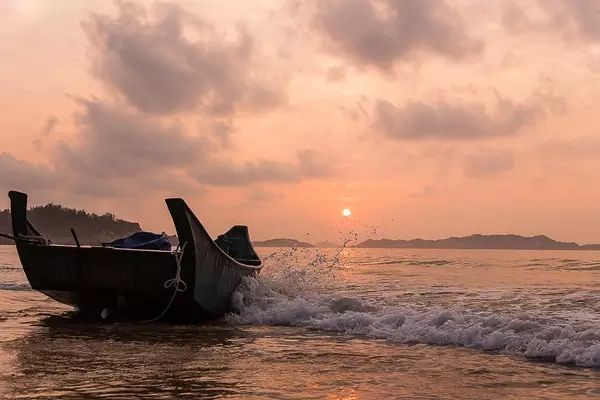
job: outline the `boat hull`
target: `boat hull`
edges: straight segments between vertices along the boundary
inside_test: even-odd
[[[147,251],[91,247],[58,246],[54,245],[17,245],[23,268],[32,288],[59,302],[73,306],[87,314],[99,314],[105,309],[115,316],[129,318],[143,318],[150,319],[159,315],[167,306],[174,293],[174,287],[165,288],[165,282],[175,277],[177,269],[174,255],[170,252],[160,251]],[[195,319],[211,317],[194,304],[192,293],[178,292],[169,308],[167,318],[172,319],[189,319],[192,311]],[[193,280],[189,281],[193,288]]]
[[[231,250],[240,254],[250,264],[245,264],[233,258],[219,247],[211,238],[193,213],[182,199],[166,199],[167,204],[175,225],[180,243],[180,252],[115,248],[111,247],[67,246],[48,244],[27,220],[26,213],[27,195],[10,191],[13,230],[21,263],[32,288],[59,302],[73,306],[85,313],[106,316],[107,312],[113,316],[145,320],[161,318],[175,321],[190,322],[218,318],[231,311],[231,300],[232,294],[245,276],[254,276],[259,272],[261,263],[253,249],[245,226],[236,226],[223,235],[228,243],[236,244]]]

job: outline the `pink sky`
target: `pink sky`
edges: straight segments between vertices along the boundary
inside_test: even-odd
[[[357,0],[224,2],[220,1],[140,2],[0,0],[0,132],[0,189],[27,190],[33,204],[56,202],[141,222],[145,229],[174,231],[162,200],[172,195],[185,198],[214,236],[235,223],[248,223],[254,238],[288,237],[337,240],[341,232],[357,231],[361,238],[433,238],[474,233],[546,234],[561,241],[600,242],[600,185],[600,3],[594,0],[487,1],[469,0]],[[342,221],[341,209],[352,208],[352,218]],[[0,208],[9,206],[6,197],[0,198]]]

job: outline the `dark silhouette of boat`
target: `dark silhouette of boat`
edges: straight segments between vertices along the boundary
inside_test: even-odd
[[[13,236],[23,268],[32,288],[62,303],[74,306],[84,313],[105,317],[109,315],[142,320],[165,319],[182,322],[219,318],[231,310],[231,296],[243,278],[257,274],[261,267],[261,261],[252,247],[246,226],[236,225],[214,241],[184,201],[178,198],[167,199],[166,203],[174,223],[180,245],[175,251],[119,248],[103,246],[81,246],[75,231],[71,230],[77,245],[55,245],[45,239],[27,219],[27,194],[10,191]]]

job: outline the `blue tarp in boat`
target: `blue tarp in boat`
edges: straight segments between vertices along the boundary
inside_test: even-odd
[[[111,242],[103,243],[103,246],[119,248],[137,249],[156,250],[171,250],[171,244],[165,234],[158,234],[150,232],[145,232],[137,232],[129,236],[115,240]]]

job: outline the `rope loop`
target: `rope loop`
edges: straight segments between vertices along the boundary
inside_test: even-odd
[[[165,309],[156,318],[149,320],[141,321],[147,323],[155,322],[161,319],[167,312],[170,308],[174,299],[178,292],[185,292],[187,289],[187,285],[185,281],[181,278],[181,262],[183,258],[187,242],[183,243],[183,245],[179,244],[173,253],[175,259],[177,268],[175,277],[168,280],[164,282],[163,286],[167,289],[174,288],[173,293]]]
[[[174,286],[175,292],[185,292],[187,289],[187,285],[185,281],[181,277],[181,261],[183,257],[185,248],[188,242],[184,242],[183,246],[178,245],[178,246],[174,253],[175,258],[176,262],[177,268],[176,274],[174,278],[168,280],[164,282],[164,287],[168,289]]]

